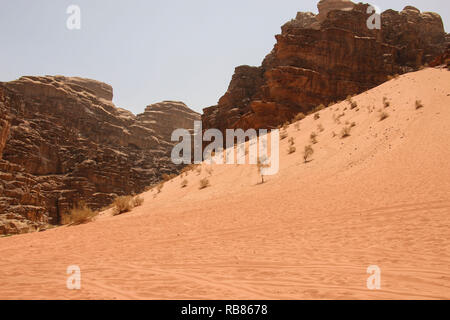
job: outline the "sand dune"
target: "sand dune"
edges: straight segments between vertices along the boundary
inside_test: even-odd
[[[200,175],[191,171],[187,177],[188,186],[181,189],[181,177],[166,183],[161,195],[153,191],[143,194],[146,203],[127,214],[113,218],[106,212],[95,222],[80,226],[58,228],[44,232],[0,239],[0,299],[450,299],[450,72],[443,69],[427,69],[401,76],[354,98],[359,107],[352,109],[345,101],[321,111],[319,121],[310,116],[300,122],[300,132],[292,124],[288,130],[289,137],[294,137],[298,152],[288,155],[288,139],[281,141],[281,166],[279,174],[267,178],[267,182],[261,186],[255,166],[212,165],[211,187],[199,191],[199,179],[208,176],[205,165]],[[82,290],[71,291],[66,288],[66,270],[69,265],[79,265],[82,273]],[[367,268],[371,265],[378,265],[382,272],[381,290],[371,291],[366,288]],[[313,130],[319,135],[311,163],[303,164],[302,152]],[[388,119],[379,122],[379,109],[383,109],[383,96],[389,98]],[[341,139],[339,134],[347,121],[355,124],[349,137]],[[421,100],[424,106],[416,111],[415,100]],[[339,125],[333,118],[344,112]],[[320,123],[325,131],[317,130]]]

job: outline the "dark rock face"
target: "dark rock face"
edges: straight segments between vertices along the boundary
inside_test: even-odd
[[[426,63],[430,63],[445,52],[447,42],[441,18],[437,13],[421,13],[417,8],[407,7],[401,12],[389,10],[381,14],[381,29],[369,29],[367,25],[369,4],[355,4],[346,0],[321,0],[319,4],[319,15],[308,13],[298,13],[296,18],[283,26],[281,34],[276,36],[277,43],[272,51],[264,60],[261,67],[238,66],[227,92],[219,101],[218,105],[205,109],[202,119],[204,129],[215,128],[223,130],[229,128],[256,129],[265,128],[270,129],[290,120],[299,112],[306,113],[321,104],[327,105],[332,102],[344,99],[349,95],[361,93],[386,81],[389,75],[400,74],[416,70]]]
[[[201,117],[181,103],[163,103],[164,107],[155,114],[148,110],[144,114],[136,116],[125,110],[115,107],[112,102],[113,92],[109,85],[94,80],[58,77],[24,77],[16,81],[0,84],[0,233],[20,233],[30,231],[48,223],[57,224],[61,215],[71,209],[76,202],[85,201],[92,209],[99,209],[109,204],[115,196],[141,192],[148,186],[158,181],[163,173],[175,173],[179,169],[171,162],[170,153],[173,144],[168,133],[178,128],[193,129],[193,122]],[[150,117],[152,121],[145,121]]]

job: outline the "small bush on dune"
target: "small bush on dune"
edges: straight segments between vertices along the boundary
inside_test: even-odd
[[[90,209],[84,202],[81,202],[75,206],[69,213],[65,214],[62,215],[61,219],[61,223],[64,225],[78,225],[87,223],[92,221],[92,220],[98,213]]]
[[[188,185],[188,180],[183,180],[181,183],[181,187],[184,188],[186,188]]]
[[[206,178],[202,179],[200,181],[200,190],[204,189],[210,186],[210,183],[208,179]]]
[[[164,183],[161,183],[157,185],[156,188],[158,194],[161,193],[164,186]]]
[[[133,197],[131,196],[119,196],[121,197],[117,197],[114,201],[114,215],[117,215],[125,213],[130,211],[133,207]]]
[[[382,111],[383,112],[380,112],[379,116],[379,120],[382,121],[388,118],[389,116],[390,115],[386,112]]]
[[[320,118],[320,114],[319,113],[315,113],[314,116],[314,120],[319,120]]]
[[[288,153],[291,154],[295,153],[296,151],[295,142],[294,138],[291,137],[289,140],[289,144]]]
[[[283,130],[280,134],[280,139],[283,140],[287,138],[288,136],[288,135],[287,131]]]
[[[416,108],[416,110],[419,109],[423,108],[424,106],[420,100],[416,100],[415,104]]]
[[[120,196],[115,199],[113,203],[114,207],[114,215],[118,215],[131,211],[133,208],[138,207],[143,205],[144,201],[143,197],[137,196],[136,197],[130,196]]]
[[[312,132],[310,136],[310,140],[312,144],[316,144],[318,143],[317,138],[317,134],[314,132]]]
[[[299,113],[295,116],[294,121],[300,121],[304,119],[306,118],[304,117],[306,117],[304,113],[301,112]]]
[[[384,108],[388,108],[390,105],[390,103],[386,97],[383,97],[383,102]]]
[[[309,158],[314,154],[314,150],[313,150],[312,146],[308,145],[309,146],[305,146],[303,158],[304,158],[305,163],[307,163]]]
[[[133,203],[134,207],[138,207],[143,205],[144,201],[144,199],[142,197],[138,196],[137,196],[133,199]]]
[[[267,159],[264,155],[263,157],[258,158],[257,165],[257,169],[259,174],[260,174],[261,178],[261,182],[263,185],[264,181],[264,169],[268,168],[271,166],[267,163]]]
[[[351,127],[344,127],[342,130],[340,135],[342,139],[343,139],[350,136],[351,134]]]
[[[319,132],[323,132],[325,130],[322,124],[319,124],[317,127]]]

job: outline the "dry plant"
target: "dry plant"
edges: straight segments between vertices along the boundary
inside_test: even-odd
[[[200,180],[200,185],[199,189],[201,190],[206,188],[210,186],[210,183],[208,179],[206,178],[204,178]]]
[[[68,213],[63,214],[61,217],[61,224],[66,225],[78,225],[87,223],[92,221],[92,220],[98,213],[93,211],[89,208],[88,207],[85,202],[80,202]]]
[[[351,127],[344,127],[342,130],[340,135],[341,139],[343,139],[350,136],[351,134]]]
[[[306,118],[305,114],[301,112],[299,113],[295,116],[294,121],[297,122],[302,120]]]
[[[213,172],[213,169],[210,167],[206,167],[205,169],[206,173],[210,176],[212,176]]]
[[[314,116],[314,120],[319,120],[320,118],[320,113],[315,113]]]
[[[384,108],[388,108],[390,106],[390,102],[388,101],[387,97],[383,97],[383,102]]]
[[[136,196],[133,200],[133,206],[136,207],[142,206],[144,202],[144,198],[140,197],[141,196]]]
[[[267,162],[267,161],[266,157],[260,157],[259,159],[258,157],[257,167],[259,175],[260,174],[261,178],[261,182],[263,185],[264,181],[264,169],[270,167],[270,166]]]
[[[296,152],[295,141],[293,137],[292,136],[289,140],[289,144],[288,153],[291,154],[295,153]]]
[[[382,121],[388,118],[389,116],[389,114],[387,112],[381,111],[379,115],[379,121]]]
[[[288,134],[286,130],[284,128],[282,132],[281,130],[280,136],[280,140],[283,140],[287,138],[288,136]]]
[[[323,132],[325,130],[322,124],[319,124],[317,127],[319,132]]]
[[[424,106],[420,100],[416,100],[415,104],[416,110],[419,109],[423,108]]]
[[[309,146],[305,146],[303,157],[306,164],[307,163],[309,158],[314,154],[314,150],[313,150],[312,146],[308,145]]]
[[[128,212],[134,207],[133,198],[132,196],[120,196],[115,199],[113,203],[114,205],[114,215],[119,215]]]
[[[188,179],[187,181],[186,179],[182,181],[181,184],[181,188],[186,188],[188,185]]]
[[[318,143],[317,138],[317,133],[313,132],[312,132],[310,136],[310,140],[312,144],[316,144]]]
[[[164,186],[164,183],[162,182],[160,183],[156,186],[156,189],[158,194],[161,193]]]

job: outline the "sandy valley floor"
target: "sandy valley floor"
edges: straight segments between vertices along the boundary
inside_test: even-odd
[[[151,191],[143,195],[145,203],[130,213],[115,217],[105,213],[95,222],[80,226],[58,228],[44,232],[0,239],[0,299],[365,299],[450,299],[450,72],[442,69],[428,69],[402,76],[354,98],[359,107],[352,110],[345,101],[320,112],[320,120],[314,120],[312,115],[300,122],[300,132],[292,124],[288,130],[289,137],[295,137],[296,153],[287,155],[288,139],[281,142],[281,169],[278,175],[267,177],[267,182],[261,186],[255,166],[218,165],[212,166],[211,187],[199,191],[199,180],[208,176],[205,164],[201,174],[190,172],[187,178],[189,186],[181,189],[181,177],[166,183],[161,195]],[[82,273],[82,291],[71,291],[66,288],[66,270],[69,265],[79,265]],[[381,267],[381,291],[371,291],[366,288],[367,268],[370,264]],[[319,133],[311,163],[304,164],[302,154],[312,131]],[[333,137],[332,131],[339,135],[347,120],[356,124],[348,138]],[[378,121],[384,95],[390,102],[387,120]],[[425,107],[417,110],[414,102],[419,99]],[[344,113],[339,125],[332,117]],[[324,129],[323,133],[317,128],[320,123]]]

